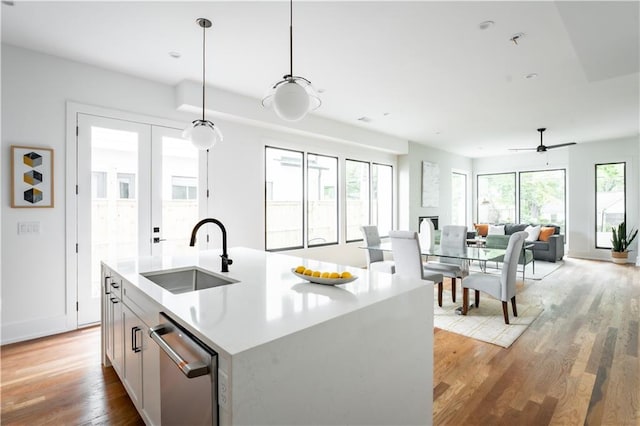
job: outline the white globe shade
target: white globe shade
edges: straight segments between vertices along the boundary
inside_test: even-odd
[[[273,100],[273,106],[275,111],[280,118],[290,121],[297,121],[303,118],[309,110],[309,97],[305,88],[293,81],[289,81],[289,82],[279,85],[275,92]]]
[[[195,147],[201,150],[207,150],[214,146],[217,142],[222,140],[222,135],[218,129],[209,121],[196,120],[194,123],[184,130],[183,135],[184,139],[190,140]]]

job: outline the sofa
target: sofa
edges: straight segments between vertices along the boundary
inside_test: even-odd
[[[560,233],[560,227],[551,223],[546,225],[541,225],[541,228],[553,228],[553,234],[546,236],[541,236],[538,240],[531,242],[527,241],[525,244],[533,244],[533,259],[554,262],[562,260],[564,253],[564,235]],[[505,235],[487,235],[486,231],[487,227],[482,224],[475,225],[476,231],[480,236],[486,236],[486,248],[506,248],[511,234],[520,231],[524,231],[530,224],[518,224],[508,223],[499,225],[504,225],[504,231]],[[523,264],[522,254],[519,264]],[[526,253],[524,264],[529,263],[526,258]],[[526,250],[527,254],[532,251]]]

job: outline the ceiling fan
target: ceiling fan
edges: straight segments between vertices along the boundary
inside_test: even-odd
[[[515,151],[528,150],[534,150],[537,152],[545,152],[550,149],[563,147],[577,144],[575,142],[571,142],[553,145],[544,146],[543,141],[543,133],[547,128],[538,128],[537,131],[540,132],[540,145],[534,148],[515,148],[509,149]]]

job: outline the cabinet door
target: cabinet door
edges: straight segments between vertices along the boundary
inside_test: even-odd
[[[113,337],[113,354],[111,358],[112,364],[114,368],[121,377],[124,371],[123,356],[124,347],[123,346],[123,341],[124,337],[123,332],[124,325],[123,322],[122,307],[123,305],[120,299],[112,295],[110,296]]]
[[[104,366],[110,366],[113,355],[113,321],[110,297],[110,285],[111,271],[107,268],[103,266],[102,271],[102,295],[101,312],[102,362]]]
[[[149,329],[144,329],[143,348],[143,410],[150,423],[154,425],[160,425],[161,419],[160,400],[161,402],[160,393],[160,350],[158,346],[149,336]]]
[[[144,327],[142,321],[125,305],[123,305],[124,331],[124,380],[130,391],[130,396],[135,406],[141,408],[142,386],[142,359],[143,333]]]

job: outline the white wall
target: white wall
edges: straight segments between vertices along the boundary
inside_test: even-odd
[[[640,151],[638,147],[639,137],[583,143],[545,153],[523,152],[497,157],[473,159],[474,175],[474,207],[477,201],[475,197],[476,179],[477,174],[554,169],[567,169],[567,231],[565,235],[567,246],[566,256],[610,260],[609,250],[595,249],[595,163],[627,161],[627,223],[631,226],[638,227],[638,206],[639,192],[636,187],[638,180],[638,160]],[[631,252],[630,261],[634,261],[636,252]],[[477,211],[473,212],[476,218]]]
[[[408,191],[399,201],[400,214],[399,225],[401,229],[418,230],[418,216],[439,216],[439,228],[451,223],[451,187],[452,181],[451,176],[453,171],[468,173],[467,184],[467,194],[472,194],[472,159],[456,155],[437,149],[413,142],[409,142],[408,154],[400,156],[398,171],[402,191]],[[438,164],[440,176],[439,199],[439,207],[422,208],[422,161],[427,161]],[[467,227],[472,227],[471,204],[470,198],[467,207]]]
[[[610,251],[606,249],[595,249],[595,164],[614,162],[626,162],[626,220],[628,229],[632,227],[637,228],[639,224],[639,192],[636,186],[639,178],[639,159],[640,151],[638,147],[639,137],[620,139],[581,144],[572,147],[570,162],[571,174],[568,183],[572,190],[572,195],[569,202],[572,208],[569,213],[569,238],[571,242],[568,253],[569,256],[594,259],[610,260]],[[637,240],[632,245],[629,257],[629,262],[635,262],[637,251]]]
[[[74,164],[66,164],[67,131],[66,102],[70,102],[189,123],[195,114],[176,110],[185,100],[177,98],[174,87],[10,46],[2,45],[2,171],[2,265],[2,344],[73,329],[76,325],[76,314],[67,298],[67,293],[76,293],[72,282],[66,282],[65,267],[66,227],[76,223],[65,224],[67,198],[65,176],[66,167],[76,168]],[[217,116],[225,116],[219,111],[232,110],[236,115],[214,119],[224,133],[224,142],[213,148],[210,162],[211,202],[208,210],[211,216],[219,218],[227,227],[230,246],[264,247],[264,145],[268,144],[319,153],[396,165],[396,152],[406,152],[406,141],[378,134],[356,127],[335,123],[354,143],[336,142],[335,130],[330,120],[311,116],[296,125],[297,133],[290,133],[281,125],[247,125],[238,115],[234,97],[226,93],[223,100],[228,104],[217,105]],[[10,209],[8,169],[10,145],[53,147],[55,154],[55,207],[51,209]],[[308,256],[333,261],[363,263],[365,254],[354,244],[309,250]],[[19,221],[38,221],[41,225],[40,235],[18,236],[16,230]],[[375,141],[375,149],[368,149],[362,145],[369,138]],[[247,104],[247,97],[238,97],[238,103]],[[310,129],[303,128],[306,120],[310,122]],[[263,111],[261,116],[266,117],[271,112]]]

